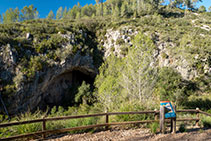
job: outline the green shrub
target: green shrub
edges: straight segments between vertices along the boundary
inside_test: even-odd
[[[211,117],[203,117],[202,119],[202,123],[205,128],[211,128]]]
[[[182,133],[187,131],[186,126],[184,123],[182,124],[180,124],[179,131],[182,132]]]
[[[119,45],[123,45],[125,42],[122,38],[121,39],[117,39],[116,44]]]
[[[150,124],[150,129],[153,134],[156,134],[159,129],[159,123],[157,122],[153,122],[155,123]]]

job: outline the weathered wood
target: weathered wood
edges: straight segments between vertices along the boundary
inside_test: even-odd
[[[30,137],[35,136],[39,136],[43,134],[48,134],[57,133],[61,133],[70,131],[77,130],[88,129],[93,128],[106,126],[108,124],[97,124],[99,125],[94,125],[84,126],[69,128],[60,129],[52,130],[41,131],[33,133],[26,134],[14,136],[6,138],[1,138],[1,140],[7,140],[5,141],[17,139]]]
[[[172,131],[171,131],[174,135],[176,132],[176,127],[177,115],[174,117],[176,118],[172,118]],[[176,112],[176,105],[173,105],[173,110],[174,108],[175,114],[178,114]]]
[[[192,112],[194,113],[198,112],[194,109],[184,109],[182,110],[176,110],[176,112]]]
[[[24,121],[16,122],[12,122],[8,123],[0,124],[0,128],[5,127],[17,125],[21,125],[25,124],[36,123],[41,122],[44,120],[42,119],[37,119],[35,120]]]
[[[172,134],[173,130],[173,118],[171,118],[170,121],[170,126],[171,124],[170,131]]]
[[[159,113],[156,108],[154,111],[154,120],[158,120],[158,117]]]
[[[154,113],[154,111],[142,111],[138,112],[121,112],[105,113],[96,114],[84,115],[69,116],[61,117],[45,118],[45,121],[63,120],[68,119],[86,118],[91,117],[103,116],[108,115],[116,115],[131,114],[145,114]],[[34,120],[24,121],[19,122],[15,122],[0,124],[0,128],[5,127],[17,125],[29,124],[32,123],[43,122],[43,119],[38,119]]]
[[[199,110],[200,113],[206,115],[207,116],[211,116],[211,114],[203,111]]]
[[[62,120],[67,119],[73,119],[84,118],[95,117],[100,116],[104,116],[107,114],[105,113],[99,113],[101,114],[97,114],[83,115],[69,116],[60,117],[46,118],[45,117],[46,121]]]
[[[99,114],[83,115],[73,116],[59,117],[49,118],[39,119],[27,121],[15,122],[0,124],[0,128],[5,127],[16,125],[18,125],[34,123],[42,122],[43,123],[42,130],[44,131],[39,131],[39,132],[21,135],[5,138],[0,139],[1,140],[7,140],[16,139],[34,136],[43,135],[52,133],[56,133],[61,132],[59,133],[75,130],[87,129],[91,128],[107,126],[116,125],[132,124],[145,123],[157,122],[158,121],[156,116],[158,116],[159,112],[155,110],[156,111],[148,111],[130,112],[122,112],[104,113]],[[62,120],[69,119],[86,118],[91,117],[95,117],[98,116],[106,116],[106,123],[104,124],[93,125],[85,126],[71,128],[52,130],[46,130],[46,121]],[[109,115],[113,115],[132,114],[152,114],[154,113],[155,115],[155,120],[138,121],[134,121],[115,123],[109,123]],[[200,110],[187,109],[185,110],[176,110],[174,111],[181,112],[193,112],[198,113],[196,112],[209,116],[211,116],[211,114],[204,112]],[[170,122],[170,120],[169,119],[165,119],[164,114],[164,107],[162,106],[163,107],[163,111],[160,117],[161,117],[165,120],[162,121],[162,133],[165,132],[165,122]],[[199,121],[200,120],[198,116],[197,118],[189,118],[179,119],[175,119],[175,121]],[[176,126],[176,122],[175,123]]]
[[[199,112],[199,108],[196,108],[197,112],[197,115],[196,115],[198,119],[199,119],[199,115],[200,117]],[[195,126],[199,127],[199,120],[198,121],[197,119]]]
[[[41,131],[33,133],[32,133],[21,135],[14,136],[6,138],[1,138],[1,140],[11,140],[23,138],[29,137],[42,135],[45,134],[60,133],[71,131],[78,130],[87,129],[100,127],[116,125],[134,124],[143,123],[150,123],[155,121],[153,120],[146,120],[144,121],[138,121],[122,122],[113,123],[105,124],[100,124],[94,125],[84,126],[69,128],[60,129],[52,130]]]
[[[180,118],[182,119],[177,119],[175,120],[179,122],[182,121],[196,121],[200,119],[197,118]],[[165,122],[169,122],[168,123],[172,121],[169,119],[165,119]]]
[[[118,122],[114,123],[116,122],[112,123],[107,124],[109,125],[119,125],[132,124],[136,124],[147,123],[151,123],[156,121],[154,120],[145,120],[141,121],[136,121],[122,122]]]
[[[165,133],[165,115],[164,106],[160,106],[160,131],[161,133]]]
[[[107,124],[109,124],[109,116],[110,115],[106,114],[106,124]],[[107,131],[109,128],[109,126],[107,125],[106,128]]]
[[[144,111],[132,112],[113,112],[107,114],[109,115],[118,115],[131,114],[153,114],[156,112],[152,110],[148,111]]]
[[[43,122],[42,127],[42,131],[45,131],[46,129],[46,121],[43,117],[43,121],[42,124]],[[42,136],[43,140],[45,137],[45,133],[43,133]]]

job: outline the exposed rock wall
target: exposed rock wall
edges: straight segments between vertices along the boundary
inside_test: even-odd
[[[46,108],[46,106],[50,106],[59,105],[61,104],[63,99],[68,95],[72,95],[70,94],[72,93],[68,92],[68,88],[72,87],[73,83],[79,82],[80,83],[84,80],[86,81],[93,80],[96,75],[97,71],[93,64],[93,61],[91,56],[81,56],[79,52],[72,58],[66,59],[61,66],[60,64],[48,69],[44,74],[43,81],[39,82],[40,73],[37,73],[35,78],[31,83],[23,85],[23,87],[19,89],[19,91],[10,97],[9,98],[7,102],[9,103],[8,105],[9,113],[13,113],[26,111],[29,110],[33,111],[37,109],[38,108]],[[83,78],[86,77],[88,78]]]

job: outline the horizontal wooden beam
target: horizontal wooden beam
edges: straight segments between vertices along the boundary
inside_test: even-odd
[[[199,113],[209,116],[211,116],[211,114],[203,111],[199,110]]]
[[[0,128],[11,126],[20,125],[26,124],[35,123],[41,122],[44,120],[42,119],[34,119],[36,120],[23,121],[17,122],[13,122],[0,124]]]
[[[153,111],[140,111],[138,112],[116,112],[106,113],[109,115],[118,115],[131,114],[153,114],[157,112]]]
[[[195,112],[193,113],[199,112],[197,110],[193,109],[186,109],[182,110],[176,110],[176,112]]]
[[[133,124],[150,123],[155,121],[153,120],[147,120],[143,121],[138,121],[122,122],[112,123],[106,124],[102,124],[92,125],[84,126],[69,128],[60,129],[52,130],[41,131],[33,133],[26,134],[14,136],[6,138],[1,138],[0,140],[12,140],[17,139],[30,137],[35,136],[41,136],[43,134],[61,133],[70,131],[79,130],[94,128],[107,126],[118,125]]]

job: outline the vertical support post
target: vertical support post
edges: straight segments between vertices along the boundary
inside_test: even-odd
[[[109,123],[109,119],[108,110],[106,110],[106,124],[108,124]],[[110,126],[106,125],[106,130],[110,129],[109,128],[109,127]]]
[[[164,106],[160,106],[160,131],[161,133],[165,133],[165,115]]]
[[[154,120],[157,121],[158,119],[158,113],[156,108],[154,111],[155,112],[154,116]]]
[[[175,119],[171,118],[171,127],[170,131],[172,134],[173,130],[173,120]]]
[[[175,134],[176,132],[176,117],[172,119],[172,133]],[[173,105],[173,109],[174,109],[176,115],[176,105]]]
[[[196,108],[197,114],[197,119],[201,118],[199,116],[199,108]],[[199,120],[197,120],[195,126],[199,127]]]
[[[43,122],[42,127],[42,131],[45,131],[46,129],[46,122],[45,118],[43,118],[43,121],[42,124]],[[44,132],[42,135],[43,140],[45,137],[46,137]]]

